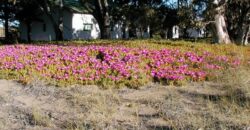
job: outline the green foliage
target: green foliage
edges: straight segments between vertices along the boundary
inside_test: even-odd
[[[215,15],[217,14],[221,14],[225,17],[227,26],[223,28],[226,29],[226,33],[228,31],[230,38],[233,42],[237,42],[242,44],[242,42],[246,41],[247,37],[249,37],[249,28],[248,30],[246,29],[250,27],[250,20],[249,22],[250,12],[249,14],[250,8],[250,2],[247,0],[223,0],[219,1],[216,5],[214,2],[216,1],[212,0],[209,1],[205,0],[194,0],[193,3],[194,7],[198,8],[194,12],[198,12],[203,19],[202,21],[202,25],[208,25],[209,29],[214,33],[218,33],[214,31],[215,25],[214,27],[215,21]],[[244,40],[243,36],[244,37],[246,38]]]
[[[197,28],[206,26],[208,31],[214,31],[214,15],[219,12],[216,8],[220,7],[220,13],[226,16],[227,27],[231,40],[238,43],[244,37],[249,37],[249,30],[245,29],[250,27],[249,21],[249,17],[250,4],[248,0],[222,0],[216,5],[213,0],[177,0],[176,2],[168,0],[77,0],[79,1],[71,0],[22,0],[18,1],[14,0],[2,0],[0,3],[0,18],[4,21],[9,20],[7,21],[19,20],[29,25],[34,21],[44,22],[38,17],[44,14],[48,16],[53,26],[54,32],[55,30],[57,40],[62,40],[63,35],[61,34],[63,30],[59,28],[60,20],[62,17],[62,10],[65,9],[80,13],[89,13],[93,15],[97,21],[99,25],[101,33],[101,38],[109,38],[113,25],[118,24],[122,25],[122,30],[124,33],[128,27],[130,34],[133,38],[137,31],[144,32],[150,27],[150,35],[151,39],[155,35],[165,38],[170,35],[172,27],[175,25],[179,25],[182,29],[185,39],[187,28]],[[55,17],[52,16],[59,15],[59,18]],[[8,17],[4,17],[6,13]]]

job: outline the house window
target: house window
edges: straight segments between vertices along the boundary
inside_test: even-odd
[[[44,22],[43,27],[43,32],[46,32],[46,24]]]
[[[93,27],[93,25],[91,24],[84,24],[83,30],[86,31],[91,31]]]

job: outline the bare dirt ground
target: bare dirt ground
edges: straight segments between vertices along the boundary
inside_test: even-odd
[[[35,83],[30,85],[24,86],[14,81],[0,80],[0,130],[54,130],[67,129],[71,130],[94,129],[165,129],[240,129],[246,129],[250,127],[250,112],[248,98],[230,98],[238,96],[228,96],[228,92],[225,86],[213,83],[206,82],[202,83],[194,83],[182,87],[164,86],[152,83],[137,90],[125,88],[117,90],[115,89],[105,90],[101,89],[96,86],[74,86],[66,88],[61,88],[45,85],[41,83]],[[237,92],[241,94],[245,94],[242,92]]]

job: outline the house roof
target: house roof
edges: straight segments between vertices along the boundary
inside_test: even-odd
[[[81,4],[80,0],[64,0],[64,6],[72,11],[80,13],[86,12],[84,8]]]

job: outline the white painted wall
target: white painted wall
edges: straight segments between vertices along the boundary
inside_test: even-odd
[[[179,30],[180,30],[179,26],[173,26],[172,31],[172,38],[174,39],[178,39],[179,37]]]
[[[100,31],[99,26],[96,20],[93,16],[94,15],[86,14],[80,14],[74,13],[73,15],[72,24],[73,38],[71,39],[95,39],[100,38]],[[92,26],[92,30],[88,31],[84,30],[84,25],[87,24],[91,24]]]

